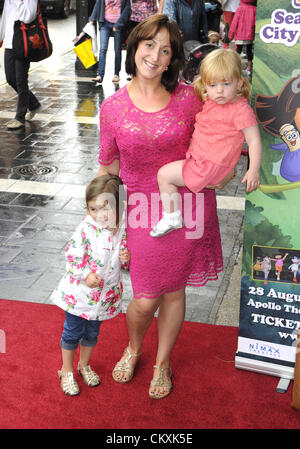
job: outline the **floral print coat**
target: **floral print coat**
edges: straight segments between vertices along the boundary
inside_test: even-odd
[[[122,284],[120,280],[121,267],[121,263],[119,258],[120,250],[127,247],[125,230],[121,226],[115,235],[110,231],[103,229],[94,221],[90,215],[87,215],[81,222],[68,243],[66,251],[66,272],[51,296],[52,301],[58,306],[72,314],[79,316],[88,320],[97,320],[101,321],[115,317],[119,313],[121,308]],[[85,281],[87,277],[91,272],[98,273],[102,280],[97,288],[89,288]],[[126,270],[129,266],[125,264],[123,266]]]

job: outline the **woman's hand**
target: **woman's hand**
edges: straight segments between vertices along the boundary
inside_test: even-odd
[[[125,248],[120,250],[120,254],[119,256],[121,263],[128,263],[130,259],[130,253],[128,249]]]
[[[229,181],[235,177],[235,169],[233,168],[225,177],[221,182],[216,185],[210,185],[206,186],[206,188],[211,189],[222,189],[226,186]]]
[[[104,166],[100,165],[100,167],[97,176],[100,176],[109,174],[116,175],[118,176],[120,171],[120,161],[118,160],[113,161],[110,165]]]

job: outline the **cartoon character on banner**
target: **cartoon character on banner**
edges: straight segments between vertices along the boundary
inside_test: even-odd
[[[287,268],[293,272],[293,282],[297,282],[297,274],[300,274],[300,259],[298,257],[294,256],[292,259],[292,264]]]
[[[275,272],[277,277],[277,281],[280,281],[280,278],[283,267],[284,260],[285,260],[288,254],[289,253],[284,253],[286,254],[282,257],[283,256],[279,253],[275,255],[275,258],[271,258],[270,260],[275,261]]]
[[[256,276],[258,274],[257,272],[261,271],[261,258],[259,257],[257,257],[255,262],[253,266],[253,272]]]
[[[289,80],[278,94],[273,96],[267,96],[257,95],[255,99],[255,106],[254,108],[258,121],[267,132],[281,139],[282,143],[270,145],[270,148],[279,151],[284,151],[280,167],[280,175],[290,183],[286,184],[281,184],[269,186],[261,185],[260,189],[266,193],[271,193],[290,189],[300,187],[300,75]]]
[[[268,282],[268,277],[271,270],[271,260],[269,256],[265,256],[261,262],[261,257],[257,257],[254,265],[253,268],[256,271],[262,271],[264,275],[264,284],[267,284]]]
[[[265,256],[261,264],[261,270],[264,274],[264,284],[267,284],[268,282],[268,277],[271,270],[271,260],[269,256]]]

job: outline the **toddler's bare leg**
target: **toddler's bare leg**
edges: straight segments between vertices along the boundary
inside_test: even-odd
[[[178,191],[177,187],[184,186],[185,184],[182,176],[182,172],[183,160],[179,160],[165,165],[159,169],[157,177],[163,208],[166,213],[171,213],[179,209],[179,206],[177,198]]]
[[[181,198],[176,187],[185,186],[182,175],[182,167],[184,161],[180,160],[167,164],[159,169],[157,177],[163,209],[163,216],[157,224],[150,232],[150,237],[161,237],[174,230],[181,229],[184,225],[181,213]]]
[[[63,373],[73,372],[73,363],[75,352],[75,350],[71,350],[63,349],[62,347],[62,362],[63,360],[62,369]]]

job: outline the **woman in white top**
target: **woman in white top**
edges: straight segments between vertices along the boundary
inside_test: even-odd
[[[5,50],[4,57],[5,72],[7,83],[18,93],[17,111],[14,119],[7,124],[8,129],[12,130],[21,128],[25,126],[25,118],[29,120],[32,119],[40,105],[38,100],[28,87],[28,74],[30,62],[26,60],[16,59],[13,50],[13,44],[14,22],[20,20],[26,23],[30,23],[35,19],[37,12],[37,0],[5,0],[0,28],[0,47],[4,43]]]

